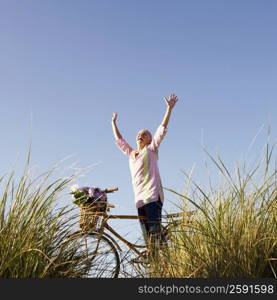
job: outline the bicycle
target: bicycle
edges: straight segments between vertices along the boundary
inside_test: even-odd
[[[130,242],[117,232],[108,224],[108,220],[113,219],[140,219],[144,217],[134,216],[136,215],[112,215],[107,212],[116,206],[107,202],[104,205],[104,209],[92,212],[91,217],[96,218],[98,223],[94,224],[93,228],[84,228],[73,233],[69,237],[74,239],[74,241],[78,243],[79,254],[85,258],[83,261],[83,267],[86,271],[86,278],[104,277],[117,278],[119,275],[121,262],[119,254],[122,250],[118,243],[114,237],[118,238],[125,245],[136,254],[136,258],[131,262],[135,263],[139,261],[140,258],[142,263],[146,260],[148,246],[135,244]],[[166,237],[168,232],[179,224],[176,218],[184,216],[184,213],[174,213],[162,216],[163,218],[172,220],[166,226],[162,226],[162,232],[164,237]],[[106,194],[115,192],[119,188],[112,188],[103,190]],[[193,211],[189,211],[185,213],[189,218],[193,213]]]

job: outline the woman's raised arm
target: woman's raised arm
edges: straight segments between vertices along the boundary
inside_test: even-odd
[[[112,127],[114,136],[116,140],[118,139],[122,139],[122,135],[120,133],[116,124],[117,116],[117,114],[118,113],[114,112],[112,118]]]
[[[168,98],[165,97],[164,99],[166,103],[167,107],[165,115],[163,120],[161,124],[163,126],[166,128],[168,124],[171,114],[172,111],[175,105],[178,100],[177,96],[175,94],[171,94]]]

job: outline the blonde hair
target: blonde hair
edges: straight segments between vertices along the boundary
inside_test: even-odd
[[[137,134],[137,136],[140,132],[144,132],[148,134],[146,135],[148,135],[150,139],[150,144],[152,140],[152,135],[150,131],[146,129],[144,129],[140,130]]]
[[[150,131],[145,129],[144,131],[147,132],[147,133],[149,136],[152,142],[152,135]]]

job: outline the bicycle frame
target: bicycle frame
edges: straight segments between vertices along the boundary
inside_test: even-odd
[[[102,218],[101,223],[99,227],[95,232],[100,233],[100,234],[105,236],[109,239],[111,240],[119,251],[123,251],[115,239],[105,231],[105,230],[111,233],[127,246],[139,256],[142,257],[144,254],[145,250],[141,252],[137,249],[146,249],[148,245],[138,245],[130,242],[118,233],[107,223],[109,219],[146,219],[146,217],[131,215],[108,215],[106,211],[104,212],[98,213]],[[175,213],[171,214],[168,214],[162,217],[167,218],[172,218],[179,217],[183,215],[183,213]],[[106,193],[113,193],[113,192],[118,190],[118,188],[111,188],[103,190]],[[189,211],[184,213],[189,217],[195,212],[192,211]],[[111,204],[108,203],[107,207],[110,208],[114,208],[115,206]]]
[[[122,251],[121,247],[119,245],[111,235],[110,235],[106,232],[104,232],[105,229],[110,232],[116,237],[133,251],[139,256],[142,257],[145,250],[141,252],[137,249],[146,249],[148,245],[138,245],[130,242],[118,233],[107,223],[109,219],[147,219],[144,217],[132,215],[108,215],[107,213],[103,213],[101,215],[102,217],[102,221],[100,227],[97,231],[98,232],[104,235],[112,241],[116,246],[118,250]],[[180,213],[174,213],[163,216],[163,218],[171,218],[180,217],[185,214],[186,216],[191,217],[194,212],[192,211],[188,211],[190,212]]]
[[[109,219],[144,219],[144,217],[142,217],[131,215],[107,215],[105,212],[102,216],[102,221],[100,227],[97,231],[99,233],[104,235],[110,239],[116,246],[118,250],[122,251],[121,247],[119,245],[112,236],[105,232],[104,233],[105,229],[110,232],[116,237],[133,251],[139,256],[143,256],[143,252],[141,252],[137,249],[144,249],[148,246],[144,245],[140,245],[132,243],[127,240],[122,236],[118,233],[107,223]]]

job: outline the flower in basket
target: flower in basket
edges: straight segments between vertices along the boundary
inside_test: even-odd
[[[71,193],[73,194],[78,191],[79,187],[78,185],[74,185],[70,187]]]
[[[88,193],[89,187],[79,187],[78,185],[74,185],[70,188],[73,199],[73,203],[77,205],[85,204],[89,198],[89,191]]]
[[[107,200],[106,193],[97,187],[90,187],[86,186],[80,187],[77,185],[73,185],[70,189],[73,196],[73,203],[77,205],[88,204],[99,200],[104,201],[106,201]]]
[[[96,200],[106,201],[107,199],[106,193],[102,191],[97,187],[90,187],[88,191],[89,195],[90,198]]]

